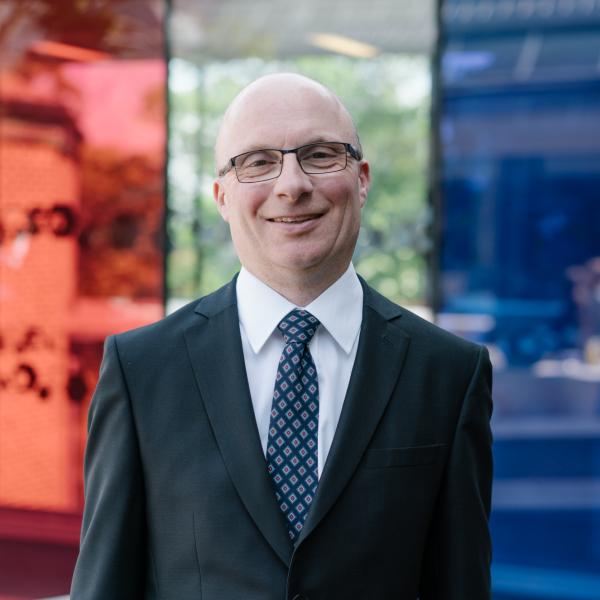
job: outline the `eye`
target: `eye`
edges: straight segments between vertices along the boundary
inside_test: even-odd
[[[328,144],[319,143],[307,146],[300,152],[300,160],[314,164],[317,163],[323,163],[333,161],[337,161],[341,156],[345,156],[345,148],[342,144],[334,143]]]
[[[257,159],[250,161],[246,161],[244,164],[245,167],[252,167],[263,166],[266,164],[268,164],[268,160],[266,159]]]
[[[259,168],[272,165],[278,162],[277,155],[271,152],[260,150],[262,151],[255,151],[239,156],[236,161],[236,166],[244,169]]]
[[[330,158],[336,156],[336,152],[332,148],[320,146],[308,149],[307,154],[302,158],[313,159],[325,159]]]

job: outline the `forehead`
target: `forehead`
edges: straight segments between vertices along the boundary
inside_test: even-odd
[[[288,148],[319,140],[351,142],[353,126],[348,114],[343,108],[337,98],[326,90],[310,86],[280,86],[267,86],[240,97],[230,109],[224,122],[216,154],[223,159],[254,148],[265,147]]]

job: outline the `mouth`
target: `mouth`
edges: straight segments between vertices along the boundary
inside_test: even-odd
[[[295,224],[299,224],[315,220],[322,216],[319,214],[310,214],[308,215],[288,216],[284,216],[269,218],[267,220],[274,223]]]

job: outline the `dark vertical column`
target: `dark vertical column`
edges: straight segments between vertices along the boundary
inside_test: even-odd
[[[163,256],[162,260],[163,268],[163,280],[162,293],[163,303],[165,306],[169,295],[168,277],[168,258],[171,247],[171,243],[169,231],[169,223],[170,211],[168,173],[169,169],[170,149],[170,133],[171,97],[169,89],[170,66],[170,62],[172,54],[171,47],[171,19],[173,11],[173,4],[172,0],[164,0],[164,15],[162,23],[163,55],[163,59],[165,63],[166,77],[166,84],[164,87],[164,112],[165,134],[163,177],[163,183],[164,209],[162,224],[162,240]]]
[[[428,255],[428,265],[431,276],[428,292],[428,299],[434,313],[440,312],[442,302],[440,280],[441,257],[440,255],[443,225],[442,166],[441,132],[442,114],[442,73],[441,69],[445,35],[445,30],[442,23],[442,9],[444,0],[436,0],[435,7],[436,38],[435,45],[431,58],[432,91],[431,98],[430,143],[428,199],[432,215],[431,232],[432,246]]]

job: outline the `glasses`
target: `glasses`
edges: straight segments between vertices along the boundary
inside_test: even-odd
[[[226,167],[220,170],[218,175],[223,176],[234,168],[239,182],[244,183],[262,182],[279,177],[282,171],[284,154],[294,153],[302,170],[307,174],[314,175],[330,173],[346,169],[348,153],[353,159],[359,161],[363,158],[361,152],[349,143],[333,142],[318,142],[291,149],[260,149],[240,154],[230,159]]]

